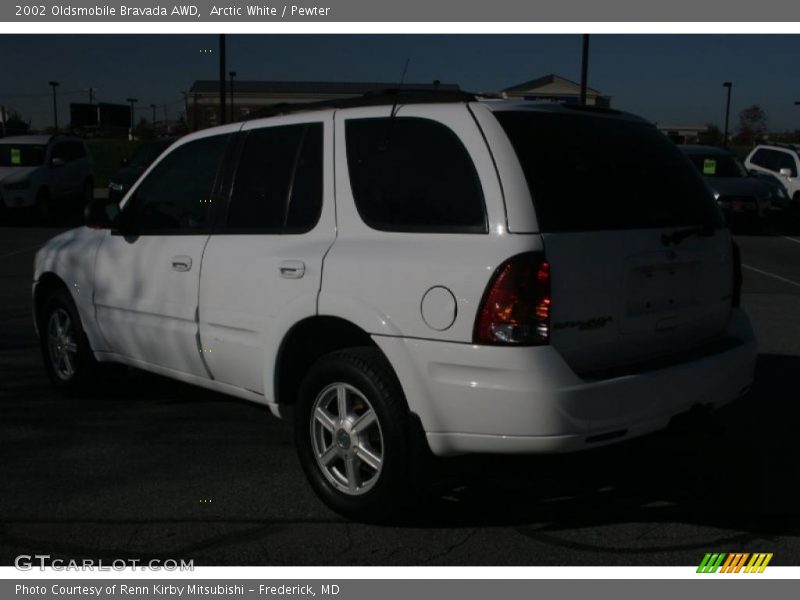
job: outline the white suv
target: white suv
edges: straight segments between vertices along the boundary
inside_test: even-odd
[[[755,147],[746,158],[745,165],[749,170],[770,174],[777,177],[786,189],[788,195],[792,201],[791,208],[794,213],[800,214],[800,179],[798,175],[800,171],[800,146],[789,144],[762,144]]]
[[[293,414],[300,459],[315,490],[334,510],[363,518],[386,514],[414,488],[416,462],[432,454],[560,452],[592,448],[664,428],[673,416],[697,406],[718,407],[746,393],[752,379],[757,348],[748,318],[739,307],[740,280],[737,250],[704,181],[680,151],[650,123],[616,111],[480,99],[464,94],[405,94],[340,101],[195,133],[180,140],[149,169],[118,206],[94,203],[87,212],[88,226],[68,231],[45,245],[35,261],[34,307],[46,368],[56,387],[71,393],[91,382],[98,362],[120,362],[269,406],[274,415]]]

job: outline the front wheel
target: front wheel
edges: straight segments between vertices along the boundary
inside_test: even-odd
[[[74,303],[65,289],[55,290],[45,301],[39,316],[39,330],[41,351],[47,373],[54,386],[64,394],[71,395],[89,390],[98,371],[98,365],[93,356]]]
[[[415,498],[419,483],[425,479],[413,470],[419,464],[419,448],[413,447],[409,411],[399,383],[386,358],[376,348],[353,348],[332,353],[323,357],[310,369],[301,386],[295,417],[295,436],[301,464],[315,492],[332,509],[348,517],[370,521],[386,519]]]

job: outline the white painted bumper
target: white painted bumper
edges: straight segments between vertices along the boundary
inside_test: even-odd
[[[725,350],[655,370],[592,381],[578,377],[552,346],[522,348],[493,347],[380,336],[374,338],[394,366],[412,409],[420,418],[432,451],[438,455],[470,453],[530,453],[575,451],[624,440],[666,427],[672,417],[700,404],[717,408],[741,396],[752,382],[757,352],[755,338],[747,316],[741,310],[734,310],[727,335],[740,343]]]

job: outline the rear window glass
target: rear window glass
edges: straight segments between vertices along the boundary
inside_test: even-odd
[[[495,113],[516,151],[526,176],[542,231],[582,231],[654,228],[703,225],[721,226],[721,216],[702,177],[678,148],[650,124],[582,114],[508,111]]]
[[[748,177],[747,171],[739,159],[734,156],[723,154],[689,154],[689,159],[694,165],[704,176],[711,177],[731,178]]]
[[[366,224],[375,229],[389,231],[460,233],[483,233],[487,231],[483,194],[473,162],[457,135],[445,125],[428,119],[404,117],[347,120],[346,126],[347,157],[352,191],[358,211]]]

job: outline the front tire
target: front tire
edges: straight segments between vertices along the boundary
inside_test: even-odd
[[[84,331],[74,302],[66,290],[60,289],[55,291],[44,301],[38,322],[39,326],[40,346],[46,371],[51,382],[64,395],[74,395],[89,390],[97,374],[98,364],[94,358]]]
[[[379,521],[388,518],[416,498],[417,484],[425,479],[413,470],[419,463],[419,448],[414,448],[410,415],[401,387],[387,360],[378,349],[365,347],[337,351],[325,356],[312,366],[301,385],[295,416],[295,438],[301,464],[315,492],[330,508],[347,517],[369,521]]]

